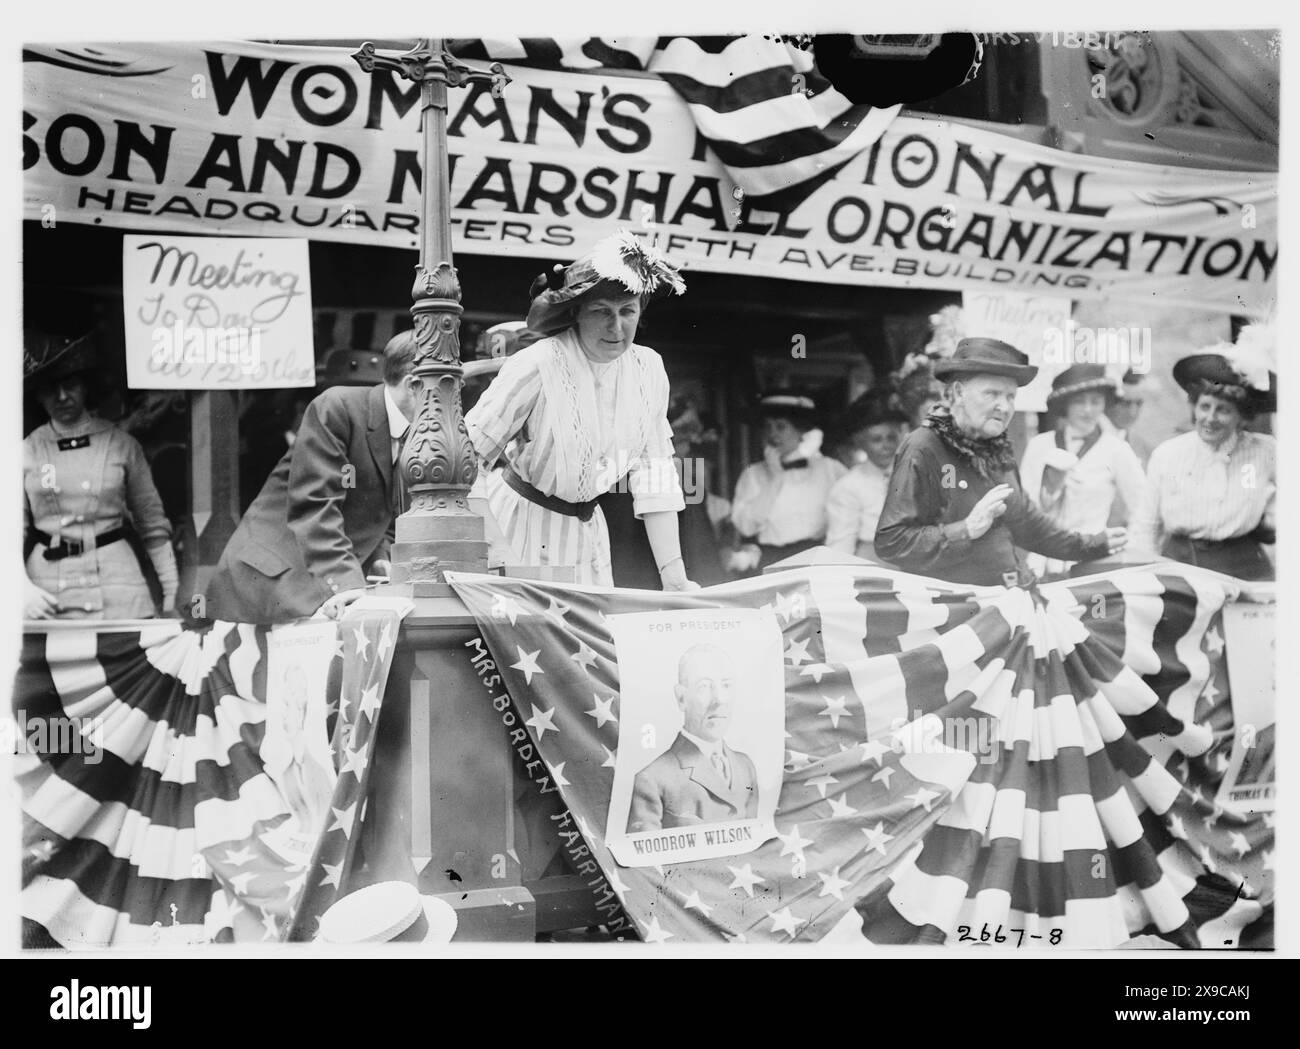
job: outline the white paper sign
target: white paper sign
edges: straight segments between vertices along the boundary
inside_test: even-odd
[[[123,292],[128,386],[133,389],[253,389],[313,386],[316,378],[307,239],[287,238],[184,237],[129,234],[123,238]]]
[[[1044,361],[1044,342],[1048,331],[1066,332],[1071,314],[1071,299],[1062,297],[1028,295],[1002,291],[965,291],[963,295],[963,319],[966,337],[989,337],[1008,343],[1028,355],[1030,363],[1040,368],[1037,377],[1017,392],[1015,407],[1017,411],[1041,412],[1046,410],[1046,398],[1053,378],[1068,365],[1059,361]]]

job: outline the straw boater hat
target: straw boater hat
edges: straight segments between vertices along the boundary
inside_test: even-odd
[[[820,425],[820,416],[815,398],[807,391],[791,389],[771,391],[761,395],[753,413],[755,420],[760,421],[767,418],[785,418],[805,432]]]
[[[1266,357],[1252,346],[1244,346],[1239,338],[1238,346],[1223,344],[1180,359],[1173,367],[1173,378],[1188,394],[1194,396],[1201,391],[1201,383],[1208,382],[1221,388],[1217,395],[1237,403],[1250,414],[1276,412],[1277,383],[1276,375]]]
[[[1047,394],[1047,403],[1050,410],[1060,412],[1064,410],[1069,398],[1085,392],[1098,391],[1105,394],[1107,407],[1113,404],[1118,396],[1117,385],[1113,376],[1109,374],[1102,364],[1082,363],[1070,366],[1053,379],[1051,391]]]
[[[1029,364],[1028,356],[1007,343],[991,338],[980,337],[976,338],[963,338],[958,344],[952,356],[936,361],[933,366],[935,376],[945,382],[980,374],[1010,377],[1021,387],[1027,385],[1037,374],[1038,368]]]
[[[458,924],[456,911],[440,897],[421,895],[416,887],[406,882],[391,881],[374,884],[357,890],[338,900],[321,915],[318,940],[337,945],[392,942],[447,943],[452,939]]]
[[[653,248],[645,244],[628,230],[624,229],[598,242],[593,249],[567,267],[557,265],[535,279],[530,289],[532,300],[526,323],[528,328],[544,336],[555,335],[572,325],[575,310],[581,298],[604,284],[610,284],[631,294],[642,296],[643,303],[670,294],[683,294],[685,285],[677,270]]]
[[[525,321],[505,321],[487,328],[480,333],[476,346],[476,359],[463,364],[463,377],[466,381],[480,377],[495,375],[502,367],[506,359],[542,338],[539,333],[528,328]]]

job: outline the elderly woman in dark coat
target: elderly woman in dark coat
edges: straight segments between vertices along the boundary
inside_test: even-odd
[[[1061,529],[1029,502],[1021,489],[1012,445],[1005,432],[1013,414],[1016,389],[1030,382],[1037,372],[1023,353],[997,339],[962,339],[952,357],[935,363],[935,376],[947,382],[945,403],[931,410],[924,424],[906,437],[899,449],[875,537],[876,555],[907,571],[972,585],[1024,585],[1036,578],[1025,562],[1023,549],[1070,561],[1093,560],[1121,550],[1127,541],[1124,528],[1113,528],[1087,536]]]

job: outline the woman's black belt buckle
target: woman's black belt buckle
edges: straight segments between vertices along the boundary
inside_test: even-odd
[[[552,496],[546,495],[524,480],[511,468],[507,466],[503,470],[503,479],[507,485],[527,500],[548,510],[567,516],[575,517],[584,522],[590,521],[598,504],[597,499],[579,503],[574,503]]]
[[[87,544],[61,536],[57,539],[44,533],[37,533],[37,539],[47,547],[42,555],[44,559],[51,562],[82,555],[88,549]],[[94,549],[103,547],[126,537],[124,529],[117,527],[95,537]]]
[[[45,560],[50,562],[57,561],[67,558],[81,555],[86,547],[83,543],[60,536],[58,540],[47,543],[47,548],[42,555]]]

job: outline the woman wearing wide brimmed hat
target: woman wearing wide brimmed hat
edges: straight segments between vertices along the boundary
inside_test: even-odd
[[[960,340],[952,356],[935,362],[935,375],[946,383],[945,402],[932,409],[923,425],[907,435],[898,451],[875,538],[877,555],[902,569],[955,582],[978,585],[1029,585],[1036,576],[1025,560],[1024,550],[1070,561],[1093,560],[1122,550],[1127,540],[1123,529],[1102,529],[1090,535],[1062,529],[1025,497],[1020,485],[1013,448],[1006,432],[1014,411],[1016,390],[1032,381],[1038,372],[1024,353],[1002,341],[989,338],[968,338]]]
[[[762,568],[824,542],[827,526],[826,504],[831,488],[847,471],[838,460],[821,455],[820,415],[816,401],[809,392],[800,390],[773,390],[761,396],[754,415],[763,425],[764,461],[747,466],[737,482],[732,507],[732,522],[745,544],[731,566],[743,569],[756,566]]]
[[[633,343],[644,309],[651,300],[686,290],[678,273],[666,260],[627,231],[619,231],[567,267],[557,266],[533,282],[527,328],[544,337],[510,357],[464,421],[472,444],[485,465],[504,459],[504,469],[482,474],[482,488],[495,521],[519,564],[574,567],[579,583],[613,585],[608,529],[597,499],[616,484],[627,484],[650,542],[664,590],[692,589],[682,562],[676,519],[685,502],[672,460],[671,430],[666,417],[670,389],[661,358],[651,349]]]
[[[1258,414],[1276,411],[1276,376],[1264,356],[1225,344],[1181,359],[1174,365],[1173,376],[1187,394],[1192,410],[1193,430],[1164,442],[1153,451],[1147,469],[1148,497],[1142,513],[1134,516],[1134,546],[1246,580],[1272,580],[1273,566],[1269,550],[1275,541],[1276,473],[1276,439],[1270,435],[1251,432],[1245,425]]]
[[[90,408],[96,363],[85,338],[73,341],[26,332],[24,360],[25,384],[50,419],[24,439],[25,544],[27,582],[24,604],[24,618],[151,618],[157,611],[124,526],[128,520],[143,543],[162,588],[164,611],[173,607],[179,578],[170,539],[171,530],[141,445],[117,425],[97,417]]]
[[[1111,523],[1111,509],[1119,492],[1131,518],[1139,511],[1146,494],[1146,480],[1140,463],[1131,446],[1103,425],[1105,414],[1117,398],[1117,383],[1101,364],[1084,363],[1072,365],[1055,377],[1046,401],[1055,426],[1029,440],[1021,465],[1021,480],[1025,494],[1059,525],[1074,532],[1095,533]],[[1073,563],[1032,555],[1028,563],[1040,575],[1057,576],[1067,574]]]
[[[908,426],[908,417],[880,396],[867,393],[849,406],[843,426],[865,457],[832,487],[827,502],[828,522],[826,545],[833,550],[875,560],[874,536],[883,507],[895,455]]]

